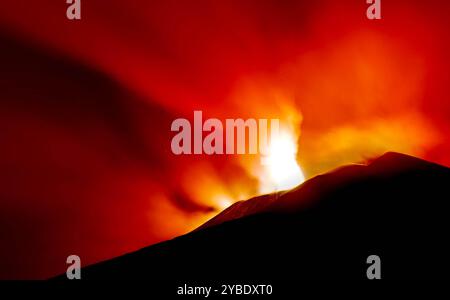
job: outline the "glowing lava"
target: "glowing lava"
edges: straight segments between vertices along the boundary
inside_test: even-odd
[[[296,159],[297,153],[297,139],[295,135],[287,131],[283,131],[270,142],[268,155],[264,157],[264,168],[267,176],[264,181],[263,192],[268,192],[292,189],[305,181],[304,175]]]

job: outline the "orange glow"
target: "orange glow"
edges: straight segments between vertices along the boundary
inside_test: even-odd
[[[219,211],[240,200],[259,195],[293,188],[307,179],[346,164],[364,161],[389,151],[396,151],[421,157],[426,155],[427,151],[438,145],[444,138],[421,110],[424,85],[424,62],[418,54],[386,36],[369,31],[363,31],[335,40],[332,46],[319,47],[313,51],[303,53],[289,62],[281,65],[275,73],[260,73],[239,79],[226,99],[234,117],[250,118],[280,118],[281,135],[270,143],[270,155],[264,158],[265,164],[261,165],[260,158],[247,155],[226,159],[241,166],[241,173],[233,173],[227,179],[204,160],[198,172],[189,171],[187,176],[191,182],[189,189],[191,197]],[[254,182],[243,182],[243,178],[253,178]]]

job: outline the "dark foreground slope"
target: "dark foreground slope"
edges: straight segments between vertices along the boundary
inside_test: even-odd
[[[313,178],[294,190],[280,194],[260,197],[236,204],[197,230],[179,238],[142,249],[136,252],[82,269],[82,278],[87,279],[268,279],[366,278],[367,256],[374,254],[381,258],[382,277],[402,279],[415,278],[441,278],[450,276],[449,225],[450,169],[400,154],[388,153],[366,166],[358,165],[344,167],[330,173]]]

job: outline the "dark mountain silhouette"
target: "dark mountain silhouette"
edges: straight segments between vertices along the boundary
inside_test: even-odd
[[[450,265],[448,235],[449,227],[450,169],[412,157],[395,153],[388,153],[365,165],[346,166],[329,173],[315,177],[291,191],[258,197],[235,204],[193,232],[166,242],[160,243],[120,257],[84,268],[81,275],[85,279],[234,279],[366,279],[367,257],[374,254],[380,256],[382,277],[397,279],[448,278]]]

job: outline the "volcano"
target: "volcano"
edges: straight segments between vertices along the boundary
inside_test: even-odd
[[[190,280],[233,279],[366,279],[367,256],[374,255],[380,256],[382,279],[401,279],[448,278],[449,254],[448,232],[449,228],[450,169],[413,157],[396,153],[387,153],[365,165],[349,165],[311,179],[292,190],[258,197],[236,203],[194,231],[182,236],[106,261],[82,268],[82,279],[157,279]]]

